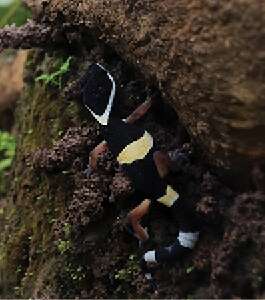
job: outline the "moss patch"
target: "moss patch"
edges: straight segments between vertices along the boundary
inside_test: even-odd
[[[28,77],[28,82],[23,95],[18,104],[16,112],[17,136],[18,144],[15,167],[13,172],[12,191],[7,206],[2,212],[0,225],[7,229],[1,232],[0,259],[0,270],[2,278],[0,285],[1,294],[13,297],[29,296],[33,289],[42,265],[47,259],[52,257],[54,250],[51,230],[55,221],[63,212],[69,197],[67,190],[69,186],[66,175],[62,173],[51,177],[51,178],[36,172],[32,169],[29,157],[36,149],[51,146],[69,126],[80,124],[79,111],[76,103],[64,101],[58,89],[45,87]],[[55,64],[62,59],[55,54],[51,57],[34,52],[30,52],[25,74],[34,74],[41,68],[49,70],[53,68],[51,61]]]

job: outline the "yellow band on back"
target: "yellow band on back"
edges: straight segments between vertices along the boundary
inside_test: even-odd
[[[174,190],[173,190],[171,186],[167,185],[167,187],[166,194],[163,196],[157,199],[157,201],[167,206],[167,207],[171,207],[174,203],[179,197],[179,194]]]
[[[142,159],[148,154],[150,150],[153,146],[153,139],[151,135],[146,131],[142,137],[126,146],[119,154],[117,158],[117,161],[121,164],[130,164],[136,160]]]

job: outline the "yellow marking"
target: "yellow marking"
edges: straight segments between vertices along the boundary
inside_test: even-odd
[[[119,154],[117,158],[117,161],[121,164],[130,164],[136,160],[142,159],[148,154],[150,150],[153,146],[153,139],[151,135],[147,132],[145,131],[144,135],[142,137],[126,146]]]
[[[169,207],[171,207],[174,203],[179,197],[179,194],[174,190],[173,190],[171,186],[167,185],[167,187],[166,194],[158,199],[156,200],[159,202]]]

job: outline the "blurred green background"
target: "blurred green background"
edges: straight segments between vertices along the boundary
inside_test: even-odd
[[[0,199],[5,194],[6,190],[6,174],[10,169],[15,153],[16,142],[14,137],[11,132],[7,132],[0,127]],[[0,28],[6,25],[15,23],[18,27],[23,24],[31,17],[30,11],[24,7],[21,0],[0,0]],[[15,59],[16,55],[16,51],[11,50],[7,50],[1,53],[0,68],[9,68],[5,61],[13,61],[10,59]],[[4,108],[3,109],[0,104],[0,120],[6,112]],[[4,97],[3,91],[0,89],[0,101]],[[12,131],[12,128],[9,129]]]
[[[2,27],[8,24],[12,24],[14,23],[18,26],[19,26],[26,22],[27,19],[31,17],[29,10],[25,8],[20,0],[0,0],[0,27]]]

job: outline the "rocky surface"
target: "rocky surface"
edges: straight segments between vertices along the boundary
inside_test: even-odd
[[[223,170],[228,169],[232,175],[245,174],[236,185],[242,188],[248,185],[250,172],[254,164],[264,164],[264,106],[263,102],[264,86],[263,62],[264,58],[264,18],[265,4],[260,1],[250,1],[234,0],[218,2],[205,0],[200,2],[196,1],[137,1],[133,3],[128,1],[57,1],[25,1],[35,12],[36,29],[30,29],[24,40],[22,33],[10,43],[14,46],[28,47],[28,37],[36,35],[33,45],[42,47],[55,42],[68,40],[70,47],[88,43],[89,37],[95,37],[114,48],[125,60],[129,62],[150,82],[159,87],[164,97],[174,108],[193,138],[197,140],[209,161]],[[6,34],[3,30],[0,34],[1,44],[6,46],[11,41],[5,39]]]
[[[238,132],[226,130],[239,115],[230,113],[227,123],[223,114],[224,98],[228,110],[237,107],[244,111],[247,107],[231,96],[232,79],[239,71],[244,74],[249,53],[257,51],[257,64],[251,60],[248,67],[260,72],[259,36],[264,30],[259,26],[263,3],[243,1],[183,1],[168,1],[166,6],[157,1],[148,2],[106,1],[47,1],[31,2],[34,6],[36,24],[56,31],[56,39],[47,44],[45,51],[30,51],[24,76],[26,87],[16,109],[17,154],[6,206],[0,217],[0,295],[4,298],[153,298],[263,298],[265,285],[263,249],[264,245],[264,173],[261,156],[258,151],[251,155],[239,156],[238,146],[248,149],[242,135],[242,145],[235,142]],[[80,79],[88,65],[94,61],[100,61],[110,70],[117,82],[119,101],[115,109],[122,118],[151,95],[156,95],[156,102],[149,113],[138,123],[150,131],[161,149],[192,148],[191,161],[178,171],[170,174],[168,180],[180,193],[183,199],[189,198],[204,221],[200,241],[190,257],[171,266],[164,266],[157,274],[159,296],[152,295],[137,263],[141,254],[135,240],[124,231],[124,218],[128,210],[141,200],[141,195],[134,192],[130,183],[108,152],[100,158],[98,170],[87,176],[85,172],[88,161],[88,153],[101,139],[98,129],[80,103]],[[211,157],[216,165],[228,165],[234,157],[242,158],[242,162],[253,159],[254,170],[247,175],[249,188],[245,194],[226,187],[215,169],[209,169],[206,157]],[[151,212],[148,224],[154,245],[168,244],[175,239],[178,229],[167,217],[157,212]],[[62,89],[34,81],[39,75],[53,72],[71,55],[70,69],[62,79]],[[263,87],[261,71],[256,79],[255,95],[260,99],[260,91]],[[259,148],[263,140],[253,133],[253,147]],[[245,43],[251,33],[257,44]],[[166,98],[177,111],[178,115],[164,102]],[[246,20],[249,30],[243,31],[242,20]],[[16,45],[16,34],[8,45]],[[233,163],[233,170],[238,171],[240,166]],[[230,184],[237,181],[238,177],[230,179]],[[237,84],[244,81],[239,75]],[[54,44],[58,37],[62,44]],[[251,132],[249,128],[244,129],[246,134]],[[257,112],[252,105],[254,117]],[[43,39],[38,45],[43,47]]]

